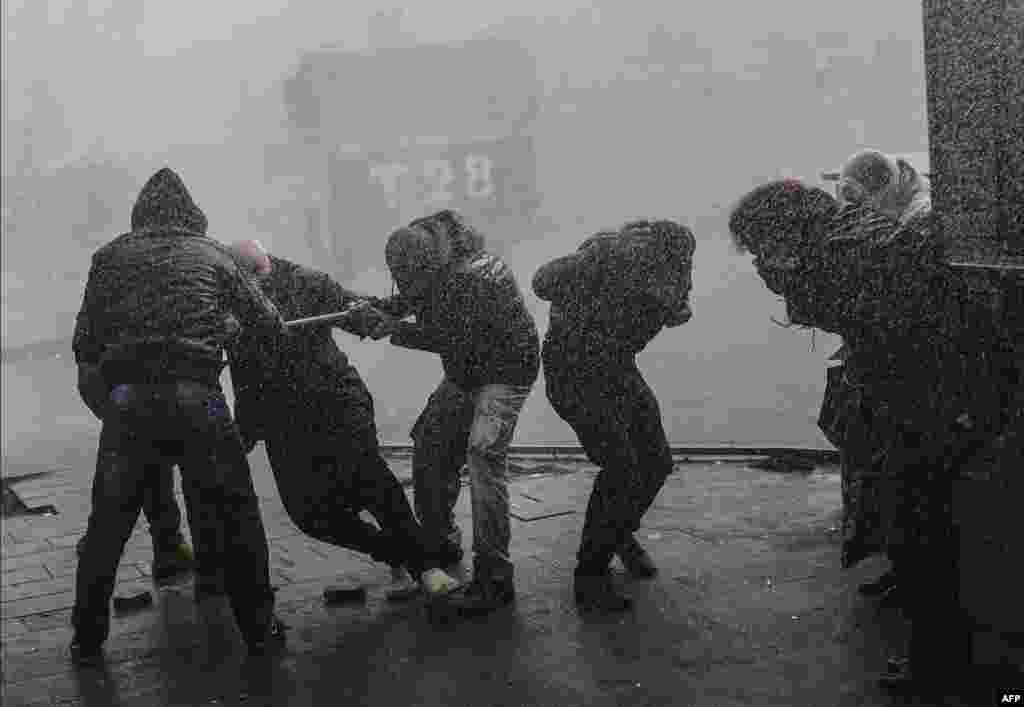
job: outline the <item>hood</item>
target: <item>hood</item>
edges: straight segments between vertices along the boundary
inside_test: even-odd
[[[450,209],[446,209],[425,217],[416,219],[409,224],[408,228],[422,231],[430,235],[432,250],[440,261],[456,263],[466,260],[482,252],[485,246],[483,235],[475,229],[458,213]]]
[[[162,168],[151,177],[142,188],[131,213],[131,227],[133,231],[144,230],[171,230],[180,231],[195,235],[206,235],[207,225],[207,218],[193,200],[181,178],[169,168]]]

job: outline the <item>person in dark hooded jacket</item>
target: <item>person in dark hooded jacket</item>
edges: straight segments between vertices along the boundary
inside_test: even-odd
[[[930,218],[916,218],[902,224],[861,206],[841,207],[830,195],[792,179],[762,185],[739,199],[728,224],[736,245],[754,255],[755,266],[769,289],[785,297],[792,319],[842,336],[850,344],[855,359],[848,375],[862,397],[858,409],[884,411],[886,428],[877,480],[886,540],[901,548],[900,586],[909,599],[904,606],[911,625],[908,656],[895,671],[883,676],[884,685],[939,688],[938,679],[959,677],[962,657],[955,649],[963,636],[957,636],[957,539],[951,513],[954,479],[972,458],[990,448],[1012,445],[1010,430],[1021,422],[1011,396],[1020,395],[1021,383],[1012,345],[994,310],[946,260],[950,243],[933,230]]]
[[[485,614],[513,602],[515,597],[513,568],[509,555],[510,532],[507,481],[507,453],[522,408],[540,369],[537,328],[510,269],[502,260],[484,250],[483,237],[454,211],[444,210],[410,223],[389,236],[385,255],[399,292],[396,298],[378,304],[397,318],[415,316],[415,322],[396,321],[385,330],[394,345],[440,354],[445,376],[413,427],[415,504],[421,521],[448,560],[458,563],[462,556],[453,510],[461,488],[460,470],[465,463],[469,472],[473,511],[474,581],[452,597],[451,604],[463,615]]]
[[[893,427],[885,418],[884,411],[862,395],[861,386],[852,386],[849,381],[858,379],[857,366],[872,359],[872,351],[854,350],[849,342],[844,342],[840,354],[845,361],[830,373],[825,399],[838,401],[842,414],[835,421],[833,432],[849,433],[833,441],[840,448],[844,514],[843,567],[849,567],[875,553],[887,554],[891,566],[879,579],[860,585],[860,591],[867,596],[881,596],[890,604],[900,599],[897,580],[903,552],[896,537],[886,537],[884,521],[880,516],[886,504],[880,498],[879,476],[884,454],[884,435]],[[907,160],[895,158],[875,150],[862,150],[849,158],[840,170],[839,200],[841,204],[859,206],[904,225],[918,223],[924,226],[932,208],[928,183]],[[892,228],[884,219],[874,218],[873,222]]]
[[[207,220],[176,173],[165,167],[152,176],[142,189],[131,213],[131,229],[94,253],[72,343],[83,397],[103,421],[99,445],[92,509],[77,572],[73,624],[72,656],[79,665],[99,662],[109,631],[109,604],[123,547],[134,527],[153,467],[180,465],[200,576],[222,570],[236,621],[251,653],[259,654],[283,644],[283,625],[274,617],[266,538],[245,452],[219,382],[226,344],[242,327],[282,332],[284,323],[274,306],[241,270],[226,247],[206,236]]]
[[[551,302],[550,322],[542,351],[547,395],[556,412],[573,428],[590,459],[601,468],[588,504],[574,579],[575,600],[581,611],[622,611],[632,604],[613,587],[608,569],[613,556],[617,554],[632,575],[652,577],[657,569],[634,535],[673,466],[657,400],[637,367],[635,357],[666,326],[679,326],[690,319],[689,295],[695,238],[689,229],[670,221],[640,221],[626,224],[620,231],[602,232],[584,242],[577,252],[543,265],[533,276],[533,289],[540,298]]]
[[[237,257],[257,278],[261,288],[288,321],[349,310],[352,316],[343,322],[298,326],[287,334],[244,332],[229,349],[231,375],[236,397],[236,417],[247,451],[259,440],[265,440],[271,466],[286,512],[303,532],[324,542],[362,552],[395,568],[407,568],[431,598],[441,597],[455,589],[459,583],[442,571],[434,547],[415,518],[403,490],[379,450],[372,397],[358,373],[330,335],[332,326],[365,338],[384,318],[366,300],[333,281],[329,275],[266,253],[257,241],[242,241],[230,247]],[[368,510],[382,527],[377,528],[358,517],[361,510]]]

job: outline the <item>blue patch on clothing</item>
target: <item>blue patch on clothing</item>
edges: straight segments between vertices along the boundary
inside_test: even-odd
[[[122,406],[126,405],[130,399],[131,395],[131,386],[128,384],[119,384],[113,388],[110,394],[110,398],[115,405]]]
[[[219,396],[215,396],[208,401],[207,408],[209,417],[214,419],[221,418],[230,417],[230,413],[225,399]]]

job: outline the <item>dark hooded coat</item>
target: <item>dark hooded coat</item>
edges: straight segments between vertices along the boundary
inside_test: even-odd
[[[188,379],[217,384],[222,369],[225,346],[243,328],[279,330],[283,323],[275,307],[242,270],[225,247],[206,235],[207,218],[193,201],[180,176],[165,167],[150,178],[141,191],[131,213],[131,229],[95,252],[73,338],[73,352],[78,364],[100,368],[106,382],[161,382]]]
[[[391,337],[392,344],[439,353],[446,377],[465,391],[489,384],[532,386],[539,372],[539,337],[534,319],[527,308],[513,273],[506,263],[496,256],[480,250],[455,261],[438,275],[431,290],[423,300],[414,302],[400,297],[376,302],[385,310],[398,316],[415,315],[416,324],[404,326]]]
[[[312,325],[291,329],[286,333],[244,332],[229,350],[232,382],[236,398],[236,416],[244,436],[251,441],[265,438],[272,427],[286,423],[289,430],[329,441],[331,435],[344,434],[356,425],[373,425],[372,399],[363,381],[333,338],[331,325]],[[338,284],[326,274],[275,256],[270,256],[272,272],[260,281],[260,288],[276,305],[287,321],[342,311],[363,298]],[[339,328],[361,336],[367,333],[366,322],[354,321]]]
[[[1013,369],[1011,348],[993,310],[946,261],[947,243],[932,231],[930,219],[915,219],[903,226],[862,209],[848,207],[823,220],[818,248],[805,259],[807,266],[787,296],[788,306],[807,324],[840,334],[850,346],[845,372],[849,401],[843,438],[849,453],[868,454],[860,463],[873,476],[855,479],[859,487],[843,490],[859,507],[848,509],[848,517],[861,523],[866,510],[871,520],[849,530],[843,550],[843,564],[848,567],[884,545],[920,548],[937,538],[942,516],[947,515],[949,479],[966,458],[992,441],[1008,424],[1009,397],[1020,387],[1019,373]]]
[[[552,303],[549,327],[545,340],[544,355],[546,374],[559,370],[585,375],[611,365],[634,365],[635,357],[665,326],[676,326],[689,320],[690,271],[695,241],[687,229],[676,227],[669,229],[627,227],[621,232],[600,233],[586,240],[576,252],[545,264],[535,273],[532,285],[537,296]]]

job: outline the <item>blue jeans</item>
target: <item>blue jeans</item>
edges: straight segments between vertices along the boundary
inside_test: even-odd
[[[460,491],[460,470],[464,463],[468,467],[473,515],[473,549],[475,556],[492,568],[506,567],[510,572],[509,546],[510,542],[509,506],[507,483],[507,456],[519,415],[532,388],[492,383],[467,392],[445,378],[431,396],[413,430],[414,448],[413,471],[416,509],[425,530],[441,543],[455,531],[453,510]]]
[[[114,385],[104,415],[98,453],[93,505],[76,579],[76,596],[72,619],[77,641],[95,644],[105,641],[109,633],[109,603],[116,580],[116,572],[125,544],[135,526],[148,484],[153,484],[150,468],[179,464],[196,547],[197,570],[200,576],[214,574],[222,568],[236,621],[247,643],[262,639],[272,617],[273,597],[269,579],[267,542],[247,460],[220,385],[183,381],[176,383]]]

